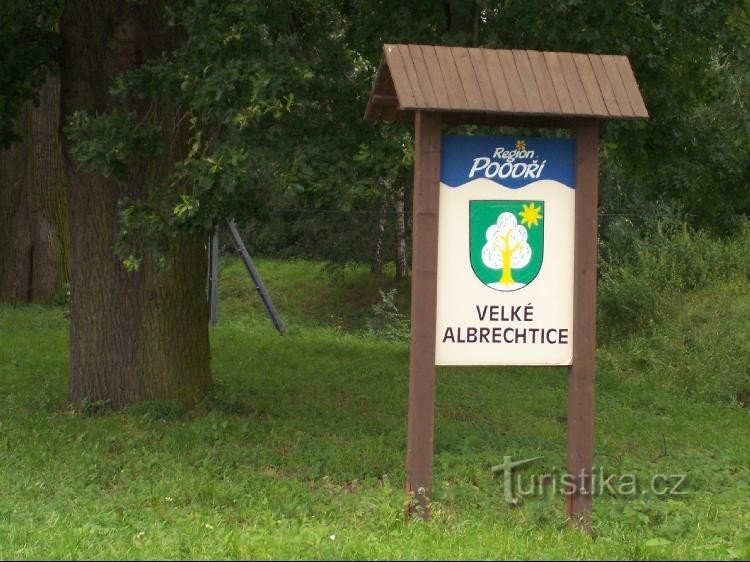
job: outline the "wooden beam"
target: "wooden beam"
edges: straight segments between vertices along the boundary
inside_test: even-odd
[[[591,533],[592,487],[592,475],[594,459],[595,358],[596,338],[597,227],[599,122],[595,120],[582,120],[574,126],[576,148],[575,223],[573,341],[573,357],[568,376],[568,423],[567,468],[573,484],[567,497],[567,514],[569,523]]]
[[[407,515],[416,511],[425,519],[429,519],[429,500],[431,496],[433,453],[435,387],[435,360],[438,230],[441,134],[441,118],[439,113],[415,111],[415,121],[412,276],[411,299],[411,342],[409,370],[408,432],[406,467],[407,474],[406,491],[412,499],[409,503]]]
[[[547,128],[570,129],[577,120],[567,117],[544,116],[527,114],[499,113],[455,112],[444,112],[442,121],[446,124],[457,125],[470,123],[473,124],[497,127],[503,126],[512,127],[539,128]]]
[[[372,97],[372,104],[375,105],[391,107],[398,107],[398,98],[394,95],[388,95],[374,94]]]
[[[395,88],[384,56],[380,62],[374,85],[370,95],[364,116],[364,121],[393,120],[393,115],[384,115],[383,107],[374,102],[375,97],[381,95],[395,96]]]

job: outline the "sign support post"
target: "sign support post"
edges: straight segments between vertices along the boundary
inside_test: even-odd
[[[441,119],[439,113],[416,111],[415,118],[412,284],[411,291],[411,343],[409,369],[408,427],[406,468],[407,472],[406,489],[411,501],[406,511],[410,514],[416,509],[423,519],[429,519],[429,499],[432,487],[435,386],[435,350],[436,328],[438,226],[441,135]]]
[[[591,532],[592,491],[592,474],[594,458],[595,359],[596,337],[597,231],[598,163],[599,123],[595,120],[582,120],[573,127],[576,144],[576,165],[575,232],[573,312],[573,359],[568,371],[568,405],[567,468],[573,484],[567,495],[567,516],[570,523]]]

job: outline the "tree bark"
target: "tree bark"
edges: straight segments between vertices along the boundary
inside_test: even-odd
[[[396,226],[396,279],[404,279],[409,276],[409,271],[407,253],[406,226],[406,222],[404,210],[404,188],[400,187],[396,192],[394,205]]]
[[[60,115],[59,76],[49,76],[39,93],[40,100],[37,108],[29,101],[21,111],[18,124],[24,139],[0,154],[0,301],[13,303],[48,302],[62,296],[69,273],[67,207],[67,192],[58,131]]]
[[[370,273],[373,275],[381,275],[383,271],[383,244],[387,217],[388,201],[385,195],[381,199],[380,210],[377,223],[372,255],[370,263]]]
[[[63,142],[65,162],[70,184],[69,197],[72,267],[71,271],[70,398],[73,403],[103,401],[116,408],[144,400],[177,401],[190,407],[204,397],[210,385],[209,347],[207,322],[208,312],[205,290],[206,255],[203,241],[177,237],[171,247],[166,266],[160,266],[147,251],[137,272],[128,272],[114,250],[119,231],[117,202],[123,194],[135,199],[146,197],[169,173],[181,149],[166,141],[158,162],[131,164],[126,182],[119,182],[89,170],[81,169],[72,158],[69,140]],[[176,33],[164,23],[162,2],[132,2],[125,0],[66,0],[61,25],[63,45],[61,69],[63,114],[66,118],[79,109],[94,113],[111,110],[114,103],[108,92],[116,76],[173,47],[177,44]],[[157,103],[155,112],[166,137],[173,138],[174,110],[167,101]],[[129,107],[140,120],[146,116],[147,107]]]

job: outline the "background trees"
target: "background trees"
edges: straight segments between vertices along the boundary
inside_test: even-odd
[[[692,224],[730,232],[748,208],[746,148],[748,144],[746,101],[748,66],[748,15],[742,2],[649,3],[637,1],[616,9],[607,2],[503,3],[457,0],[431,4],[362,0],[343,2],[321,0],[282,2],[269,9],[238,1],[215,6],[202,2],[181,1],[171,20],[190,38],[181,54],[149,69],[182,102],[190,98],[202,116],[190,126],[201,135],[197,156],[212,154],[213,164],[191,157],[183,175],[190,181],[202,176],[195,200],[183,203],[184,214],[171,222],[202,227],[230,212],[245,220],[251,242],[277,255],[303,255],[343,262],[372,255],[372,271],[379,271],[379,259],[394,259],[409,230],[408,217],[411,132],[405,125],[363,124],[361,115],[383,42],[401,41],[620,53],[630,56],[653,118],[647,123],[609,123],[603,134],[605,237],[618,230],[620,217],[632,221],[664,220],[665,216],[686,217]],[[150,96],[149,79],[143,74],[134,86]],[[719,205],[707,204],[720,189]]]
[[[69,268],[66,193],[58,133],[60,121],[59,102],[59,81],[56,75],[56,49],[58,40],[55,28],[59,12],[59,3],[51,0],[3,0],[0,4],[0,36],[5,41],[0,57],[0,302],[46,302],[63,296]]]
[[[58,50],[57,20],[62,2],[4,0],[0,26],[7,48],[0,57],[0,143],[24,138],[0,159],[0,297],[26,300],[30,295],[59,293],[66,270],[63,190],[52,141],[34,140],[36,129],[55,130],[54,101],[40,88],[58,59],[62,69],[62,128],[70,206],[71,304],[71,396],[122,404],[148,397],[198,401],[209,385],[203,260],[205,234],[230,217],[244,224],[251,245],[265,255],[318,257],[334,263],[369,260],[374,273],[393,260],[398,274],[407,275],[412,138],[408,124],[364,124],[362,114],[384,41],[621,53],[629,55],[652,117],[647,123],[608,122],[602,136],[602,235],[609,248],[632,235],[632,226],[682,222],[730,234],[750,209],[748,91],[750,40],[747,4],[739,0],[670,1],[658,3],[637,0],[618,7],[609,2],[445,0],[433,3],[386,0],[286,0],[273,2],[186,0],[151,2],[66,0],[59,26],[62,48]],[[44,270],[54,282],[19,284],[24,278]],[[19,217],[32,217],[31,206],[38,217],[14,234]],[[35,126],[27,111],[40,111],[44,118]],[[42,101],[36,110],[23,104],[36,96]],[[52,241],[49,248],[35,250],[41,241]],[[42,145],[49,157],[37,157]]]
[[[436,3],[361,0],[337,4],[336,14],[348,57],[365,66],[370,76],[379,60],[382,42],[418,42],[628,54],[652,116],[648,122],[607,122],[603,132],[602,169],[602,233],[607,243],[615,243],[623,233],[631,232],[632,225],[674,224],[682,222],[727,234],[736,230],[738,217],[746,215],[750,206],[747,151],[750,144],[747,100],[750,71],[748,16],[747,6],[739,1],[661,2],[634,1],[620,7],[607,2],[499,2],[452,0]],[[342,110],[337,118],[347,126],[346,142],[324,144],[328,160],[352,162],[342,186],[332,164],[323,186],[308,175],[280,186],[284,195],[268,213],[269,222],[252,225],[252,241],[280,255],[294,253],[345,261],[365,254],[360,247],[342,245],[339,232],[330,229],[331,215],[350,229],[357,228],[378,247],[379,228],[360,228],[361,223],[378,225],[383,194],[390,199],[396,186],[405,185],[407,207],[409,202],[410,130],[397,124],[368,126],[358,122],[360,116]],[[350,80],[336,91],[349,91],[347,107],[355,100],[364,108],[361,92],[370,86]],[[301,227],[309,235],[301,239],[291,235],[296,229],[268,228],[277,213]],[[388,209],[386,238],[392,237],[395,226],[393,210]],[[387,259],[394,259],[392,246],[386,243]],[[392,178],[379,186],[372,178]],[[359,142],[357,153],[352,155],[353,144]]]
[[[58,75],[50,75],[38,91],[36,103],[28,101],[21,107],[13,122],[24,137],[0,153],[0,302],[46,302],[63,297],[69,273],[67,199],[66,180],[63,168],[59,134],[60,116]]]

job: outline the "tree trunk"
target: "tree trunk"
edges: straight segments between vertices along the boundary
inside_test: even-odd
[[[373,251],[370,264],[370,273],[373,275],[380,275],[383,271],[383,245],[385,229],[387,217],[388,201],[386,196],[384,195],[381,200],[380,210],[376,227],[375,238],[373,246]]]
[[[67,216],[67,192],[58,131],[60,114],[59,78],[51,75],[41,89],[38,108],[29,102],[22,108],[18,124],[24,139],[0,154],[0,301],[17,303],[28,302],[49,302],[62,295],[69,273]]]
[[[403,279],[407,277],[409,272],[407,253],[406,226],[404,208],[404,188],[400,187],[396,192],[394,205],[396,226],[396,279]]]
[[[118,198],[123,195],[138,199],[147,196],[169,173],[180,149],[166,142],[157,162],[131,164],[127,181],[122,184],[94,172],[81,169],[72,158],[68,139],[63,142],[66,169],[68,173],[72,267],[71,271],[70,398],[73,403],[103,401],[116,408],[144,400],[176,401],[191,406],[204,397],[210,385],[209,350],[205,285],[206,257],[203,241],[176,237],[164,267],[146,252],[138,272],[126,271],[114,249],[118,234]],[[114,106],[108,92],[116,76],[175,46],[177,34],[163,22],[163,2],[132,2],[125,0],[66,0],[61,25],[63,44],[61,69],[63,114],[67,119],[74,111],[105,112]],[[166,102],[159,102],[157,112],[165,137],[173,135],[174,109]],[[130,107],[140,119],[145,117],[147,107]]]

